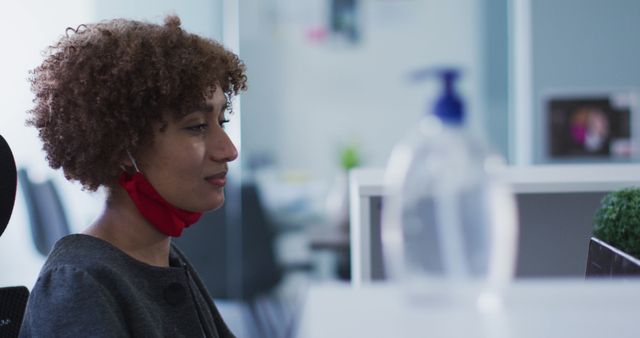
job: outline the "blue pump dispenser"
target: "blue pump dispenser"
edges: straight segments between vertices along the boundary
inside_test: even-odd
[[[440,77],[442,84],[442,91],[435,103],[432,109],[433,114],[439,118],[443,123],[454,125],[460,125],[464,123],[464,105],[462,100],[459,96],[455,89],[455,83],[459,76],[459,71],[453,68],[443,68],[435,69],[429,68],[417,72],[413,74],[412,79],[414,81],[421,81],[427,77],[436,76]]]

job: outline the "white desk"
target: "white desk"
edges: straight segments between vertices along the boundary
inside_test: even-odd
[[[621,188],[640,185],[640,164],[591,164],[589,165],[539,165],[527,167],[507,167],[503,175],[516,194],[523,195],[574,193],[603,193],[616,190]],[[380,169],[355,169],[350,172],[350,234],[352,282],[355,287],[370,282],[372,278],[372,235],[371,230],[372,198],[383,196],[383,179],[384,171]],[[595,206],[584,209],[584,217],[590,222],[591,215],[586,214],[595,212]],[[564,229],[564,236],[572,235],[571,229]],[[585,236],[584,243],[585,249],[589,238]],[[585,229],[579,234],[584,237]],[[581,237],[575,240],[583,241]],[[583,226],[589,227],[590,223]],[[586,254],[584,260],[586,264]]]
[[[388,284],[369,284],[360,288],[354,288],[347,284],[333,284],[312,286],[308,294],[298,332],[298,338],[397,337],[409,338],[418,337],[444,337],[449,338],[466,337],[529,338],[600,338],[604,337],[623,338],[640,337],[640,325],[637,319],[640,312],[640,281],[597,281],[541,279],[537,280],[519,280],[505,291],[503,311],[482,314],[471,308],[451,304],[442,299],[410,303],[397,288]]]

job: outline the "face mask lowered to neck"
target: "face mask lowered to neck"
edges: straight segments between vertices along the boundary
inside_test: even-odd
[[[175,207],[164,199],[144,176],[141,172],[137,171],[134,175],[130,175],[125,172],[121,175],[118,183],[125,189],[132,200],[143,217],[159,231],[167,236],[180,237],[183,231],[183,229],[198,221],[202,214],[198,212],[191,212]]]

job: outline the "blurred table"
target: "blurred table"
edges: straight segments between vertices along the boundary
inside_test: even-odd
[[[318,227],[309,230],[309,243],[311,250],[329,250],[339,252],[346,252],[348,253],[350,245],[349,230],[347,227],[324,226]]]
[[[534,338],[603,337],[640,337],[640,327],[636,321],[640,310],[640,281],[561,279],[539,279],[535,280],[518,280],[504,291],[502,306],[483,312],[473,305],[452,301],[444,295],[444,290],[434,290],[431,297],[409,297],[392,284],[369,284],[360,288],[354,288],[348,284],[325,284],[312,286],[308,293],[298,332],[298,338],[383,337],[445,337],[449,338],[464,337]]]
[[[349,280],[351,276],[350,269],[349,249],[350,241],[348,227],[329,226],[325,225],[308,229],[309,248],[317,260],[316,265],[323,265],[315,268],[319,273],[319,277],[332,279]]]

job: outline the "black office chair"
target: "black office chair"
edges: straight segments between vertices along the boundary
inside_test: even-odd
[[[0,135],[0,196],[1,200],[0,207],[0,237],[8,224],[15,202],[17,179],[16,167],[12,152],[6,140]]]
[[[19,332],[27,302],[29,292],[27,288],[23,286],[5,287],[0,288],[0,337],[17,337]],[[1,236],[8,224],[14,206],[17,180],[15,161],[8,145],[4,138],[0,134],[0,234]]]
[[[287,268],[278,262],[275,255],[275,243],[276,237],[275,228],[265,211],[258,195],[257,187],[252,183],[243,183],[241,189],[227,189],[227,201],[221,209],[205,214],[199,222],[195,224],[179,238],[174,241],[189,258],[203,280],[214,299],[241,302],[246,305],[245,317],[254,324],[254,336],[264,338],[276,338],[289,336],[294,317],[285,305],[267,301],[282,279]],[[234,194],[241,193],[241,207],[234,203]],[[242,210],[237,215],[233,210]]]
[[[44,256],[48,255],[56,241],[70,233],[68,222],[62,203],[52,179],[48,179],[43,182],[33,182],[30,178],[26,169],[23,168],[18,171],[18,178],[25,199],[29,216],[32,238],[37,251]]]

